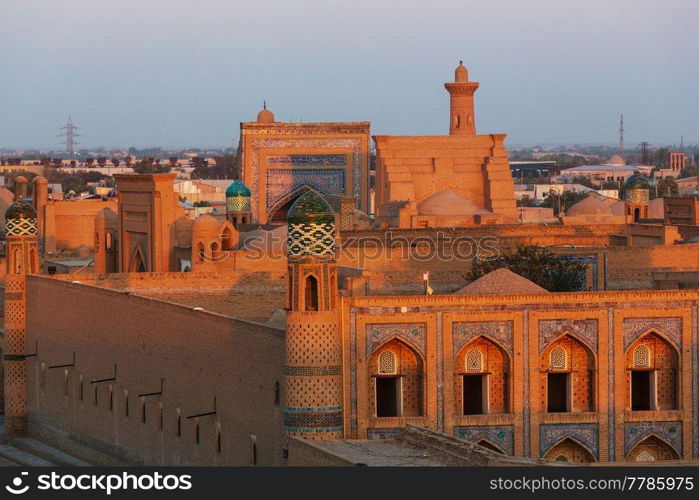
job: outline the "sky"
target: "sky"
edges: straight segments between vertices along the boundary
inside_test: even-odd
[[[699,144],[699,0],[345,0],[0,0],[0,148],[59,148],[61,139],[57,135],[69,114],[79,128],[81,147],[236,147],[240,121],[254,121],[264,99],[280,121],[371,121],[371,134],[438,135],[449,133],[448,95],[442,83],[453,80],[455,66],[463,59],[471,79],[481,83],[476,95],[476,125],[479,133],[507,133],[507,145],[570,143],[614,144],[618,140],[619,116],[624,113],[625,143],[678,144],[683,134],[685,144]]]

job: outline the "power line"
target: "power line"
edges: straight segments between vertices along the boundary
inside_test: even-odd
[[[71,116],[69,114],[68,120],[65,126],[59,129],[65,131],[58,135],[58,137],[65,137],[65,141],[60,144],[66,144],[66,152],[72,160],[75,156],[75,146],[79,144],[74,138],[81,136],[74,131],[78,129],[72,122]]]

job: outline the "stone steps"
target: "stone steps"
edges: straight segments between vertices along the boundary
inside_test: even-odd
[[[56,466],[56,464],[10,445],[0,445],[0,458],[18,465],[25,466],[38,466],[42,467],[51,466]]]
[[[73,466],[84,467],[92,465],[64,452],[35,439],[24,437],[20,438],[14,438],[9,442],[14,447],[20,450],[45,460],[53,464],[61,466]]]

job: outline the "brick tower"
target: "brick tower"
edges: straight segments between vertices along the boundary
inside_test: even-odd
[[[476,135],[474,105],[474,94],[479,86],[479,82],[469,82],[467,69],[463,65],[463,61],[461,61],[455,71],[455,81],[452,83],[444,83],[445,87],[450,95],[450,135]]]
[[[635,174],[628,178],[624,185],[624,195],[626,210],[626,219],[628,223],[638,222],[639,220],[648,218],[649,194],[650,183],[644,176],[637,173],[633,173]]]
[[[242,224],[248,224],[252,223],[251,203],[250,204],[251,191],[241,180],[236,180],[230,184],[226,191],[226,209],[227,219],[230,221],[234,228],[238,228]]]
[[[284,421],[284,429],[287,434],[312,439],[334,439],[343,437],[342,376],[342,347],[337,310],[337,267],[335,257],[335,219],[332,208],[322,197],[314,192],[308,192],[296,200],[287,213],[288,230],[287,245],[289,284],[287,295],[287,329],[286,394]]]
[[[5,351],[3,355],[4,371],[5,415],[5,437],[25,435],[27,427],[27,387],[25,330],[26,326],[26,274],[39,273],[39,251],[36,213],[33,207],[20,199],[8,207],[5,214],[6,222],[7,259],[4,308],[5,324]]]

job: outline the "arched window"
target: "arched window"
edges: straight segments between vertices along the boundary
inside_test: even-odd
[[[181,436],[181,414],[180,409],[177,409],[176,412],[175,432],[177,436]]]
[[[111,233],[112,232],[106,232],[105,237],[105,249],[107,250],[111,250],[113,243],[113,237]]]
[[[318,291],[318,281],[314,276],[310,275],[305,279],[305,311],[318,311],[319,304]]]
[[[466,354],[465,359],[465,371],[470,372],[483,372],[483,354],[478,348],[474,348],[469,350]]]
[[[551,350],[550,355],[550,370],[566,370],[567,366],[567,354],[565,348],[558,346]]]
[[[456,121],[455,126],[456,128],[460,128],[461,124],[461,119],[460,115],[456,115]]]
[[[644,450],[637,455],[636,460],[636,461],[641,462],[647,462],[654,461],[656,460],[654,456],[648,451]]]
[[[396,356],[393,352],[389,350],[385,350],[379,357],[379,374],[396,374],[397,370]]]
[[[650,351],[647,345],[643,344],[639,344],[634,350],[633,355],[633,366],[636,368],[649,368],[651,365],[650,355]]]
[[[279,382],[275,382],[274,399],[274,407],[278,407],[280,403],[280,386]]]
[[[221,441],[221,430],[220,423],[216,423],[215,434],[215,448],[217,453],[220,454],[222,450]]]
[[[200,426],[197,418],[195,422],[194,429],[194,443],[198,445],[200,442]]]
[[[204,247],[203,243],[200,242],[198,245],[198,252],[199,262],[204,262],[205,258],[205,254]]]

